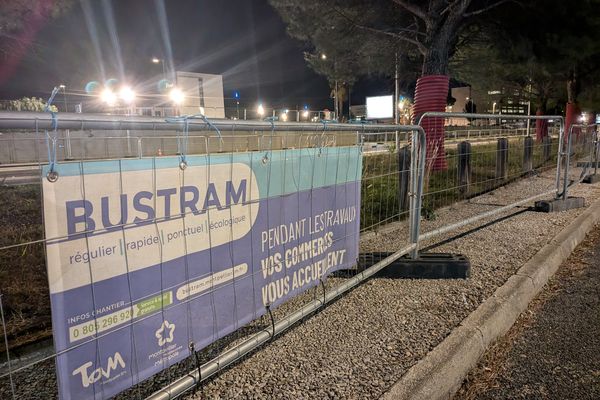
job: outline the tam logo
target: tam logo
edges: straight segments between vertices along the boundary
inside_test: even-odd
[[[95,383],[103,377],[109,379],[113,371],[115,371],[119,366],[121,369],[125,368],[125,363],[119,352],[116,352],[113,357],[108,356],[106,369],[101,367],[94,370],[89,373],[88,369],[94,364],[92,362],[88,362],[73,371],[71,375],[75,376],[81,373],[81,382],[83,387],[86,388]]]

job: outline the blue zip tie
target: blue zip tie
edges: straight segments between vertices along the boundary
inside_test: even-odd
[[[200,119],[204,121],[206,125],[216,131],[220,141],[223,143],[222,135],[219,129],[204,115],[199,113],[199,114],[179,116],[180,117],[170,117],[165,119],[166,122],[171,123],[178,123],[183,122],[183,138],[178,135],[177,139],[178,147],[180,154],[180,168],[185,169],[187,165],[187,155],[189,136],[189,121],[192,119]]]
[[[272,140],[275,132],[275,128],[274,121],[278,120],[279,119],[275,116],[271,116],[273,117],[267,117],[263,120],[270,122],[271,126],[270,146],[270,150],[272,151]],[[267,162],[269,158],[268,156],[269,150],[267,150],[263,158],[263,163]]]
[[[45,138],[47,147],[49,170],[47,177],[50,182],[54,182],[58,179],[58,175],[55,170],[56,164],[57,155],[56,144],[56,140],[58,133],[58,120],[57,113],[51,110],[52,103],[55,97],[59,90],[59,87],[54,87],[49,99],[48,100],[44,109],[44,112],[49,112],[51,115],[51,128],[54,133],[52,139],[49,132],[46,128],[45,133]]]

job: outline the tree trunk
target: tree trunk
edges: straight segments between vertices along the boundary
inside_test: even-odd
[[[425,55],[422,70],[422,76],[433,75],[448,75],[449,55],[447,47],[442,44],[432,44],[428,49]]]
[[[424,59],[422,77],[418,79],[415,94],[415,101],[413,107],[413,123],[419,123],[420,115],[426,112],[444,112],[446,108],[449,85],[448,68],[448,51],[445,45],[446,40],[438,40],[436,44],[432,43],[429,47]],[[445,133],[444,128],[445,122],[444,118],[425,118],[420,122],[426,132],[427,142],[427,170],[447,170],[447,163],[445,155],[444,141]]]
[[[413,112],[413,118],[417,123],[419,116],[428,111],[437,112],[444,112],[446,108],[449,86],[448,69],[451,49],[455,48],[459,28],[464,18],[464,13],[470,4],[470,0],[465,0],[456,6],[449,8],[447,13],[440,12],[446,7],[442,2],[438,2],[437,7],[431,12],[436,14],[428,25],[424,45],[425,51],[421,78],[417,82]],[[445,129],[445,118],[424,118],[422,123],[427,139],[427,170],[447,170],[447,164],[444,147]]]
[[[579,90],[579,84],[574,69],[569,72],[567,83],[567,88],[568,102],[566,107],[565,126],[565,142],[567,139],[571,132],[571,126],[577,122],[576,120],[579,110],[577,102],[577,98]]]
[[[543,120],[539,119],[537,120],[536,121],[536,141],[540,143],[543,141],[546,136],[548,136],[548,120]],[[544,107],[538,107],[537,112],[536,110],[536,115],[539,116],[545,115],[545,109],[542,108]]]

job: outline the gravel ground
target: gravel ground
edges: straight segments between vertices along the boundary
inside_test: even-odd
[[[482,229],[469,232],[476,226],[466,226],[462,230],[436,240],[461,236],[438,247],[435,251],[460,252],[468,256],[473,264],[471,279],[451,281],[372,279],[321,312],[235,366],[205,384],[199,392],[188,398],[309,399],[357,399],[378,398],[414,364],[444,339],[463,319],[486,299],[557,233],[584,210],[575,210],[554,214],[535,213],[524,208],[509,212],[510,218],[496,217],[499,221]],[[548,174],[530,178],[494,192],[437,212],[437,219],[424,222],[423,232],[479,213],[552,188],[552,175]],[[406,243],[406,230],[402,223],[376,234],[365,237],[360,245],[363,251],[395,250]],[[589,203],[600,197],[600,188],[593,186],[578,186],[571,195],[584,196]]]
[[[544,290],[521,316],[513,328],[486,353],[478,367],[472,371],[454,400],[491,399],[600,399],[600,335],[600,237],[600,225],[594,230],[561,267],[559,271],[549,282]]]
[[[435,251],[463,253],[471,259],[473,276],[467,280],[398,280],[379,278],[372,279],[243,360],[202,385],[199,391],[186,398],[297,399],[377,399],[414,364],[438,344],[471,312],[493,293],[499,286],[564,227],[584,210],[575,210],[554,214],[540,214],[521,208],[435,238],[425,245],[442,242]],[[437,211],[435,220],[423,222],[423,232],[445,225],[550,189],[553,185],[553,175],[549,173],[542,176],[535,176],[471,200]],[[53,361],[37,365],[35,373],[27,371],[16,377],[20,398],[52,399],[56,394]],[[361,251],[394,251],[407,244],[406,223],[394,223],[375,234],[365,235],[361,240]],[[159,389],[161,385],[180,374],[183,366],[179,366],[162,375],[145,382],[135,391],[123,394],[120,398],[137,398]],[[312,298],[318,293],[310,290],[305,296],[299,296],[275,311],[276,319]],[[578,186],[571,194],[585,197],[588,203],[600,198],[600,186]],[[241,341],[241,332],[208,350],[205,355],[213,355],[231,342]],[[267,325],[269,321],[264,318],[243,329],[249,334]],[[0,398],[8,398],[8,381],[0,380]],[[337,285],[344,277],[328,278],[328,286]]]

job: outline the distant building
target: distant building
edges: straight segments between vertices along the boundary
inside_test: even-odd
[[[167,117],[179,115],[187,115],[202,114],[210,118],[225,118],[224,93],[222,75],[177,71],[173,86],[179,88],[185,96],[182,103],[178,105],[173,104],[168,97],[168,89],[160,101],[154,96],[150,97],[146,97],[141,96],[135,101],[135,105],[130,107],[122,106],[116,107],[110,111],[116,114]]]
[[[468,87],[457,87],[451,89],[451,95],[455,99],[455,103],[451,106],[446,107],[446,112],[463,112],[467,111],[469,101],[473,102],[478,113],[525,115],[528,113],[529,101],[529,95],[524,90],[512,89],[490,90],[486,92],[480,92]],[[446,120],[446,125],[457,126],[469,125],[467,118],[451,118]]]
[[[175,85],[185,93],[185,100],[178,107],[180,115],[188,115],[202,113],[207,117],[212,118],[225,118],[224,95],[223,82],[222,75],[177,71]]]

